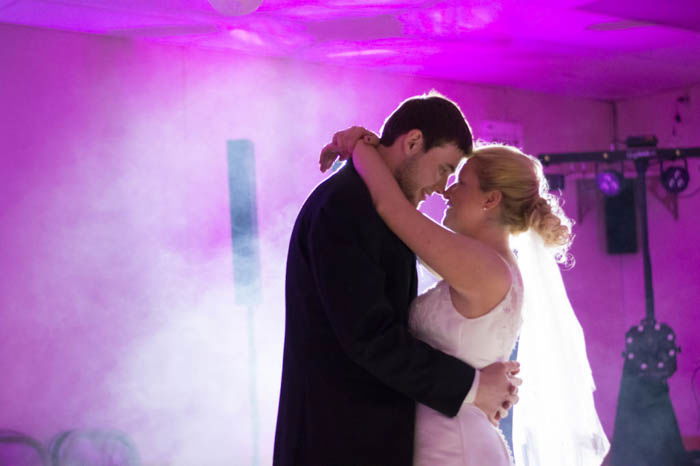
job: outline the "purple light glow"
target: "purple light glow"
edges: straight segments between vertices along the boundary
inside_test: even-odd
[[[348,57],[363,56],[385,55],[395,55],[398,53],[396,51],[387,49],[370,49],[366,50],[362,50],[339,52],[327,54],[331,58]]]
[[[233,29],[229,31],[231,36],[245,44],[249,45],[258,46],[264,46],[265,44],[261,37],[257,33],[247,31],[243,29]]]
[[[226,23],[199,8],[197,20],[216,24],[214,36],[167,38],[167,44],[0,24],[0,40],[18,47],[0,47],[0,216],[0,263],[3,267],[0,295],[2,313],[0,365],[0,427],[12,427],[44,440],[73,427],[119,429],[132,438],[145,464],[197,465],[222,464],[250,465],[256,451],[260,464],[270,464],[279,386],[284,318],[283,282],[287,242],[297,212],[312,188],[323,179],[316,166],[317,153],[336,130],[358,123],[377,131],[385,118],[404,98],[436,88],[457,101],[477,132],[494,122],[518,129],[524,150],[532,154],[606,149],[614,137],[610,102],[513,89],[515,81],[530,89],[571,90],[601,96],[601,90],[639,91],[642,68],[661,86],[694,78],[695,38],[689,31],[639,28],[597,33],[584,29],[595,20],[615,20],[556,3],[548,16],[535,8],[516,29],[517,4],[504,2],[475,30],[464,27],[458,40],[431,41],[425,37],[446,31],[441,26],[389,39],[324,41],[308,32],[305,22],[326,20],[322,16],[292,20],[285,14],[298,6],[318,10],[318,2],[267,2],[252,16]],[[563,275],[586,337],[597,389],[595,396],[604,427],[612,434],[626,331],[643,316],[644,298],[640,256],[608,256],[601,246],[602,207],[596,205],[576,227],[575,267]],[[678,372],[668,381],[681,430],[686,438],[700,437],[691,382],[700,350],[695,302],[700,302],[700,225],[691,213],[700,209],[700,196],[681,198],[678,221],[651,196],[648,204],[658,318],[677,330]],[[225,141],[237,138],[252,139],[256,152],[263,302],[250,325],[245,312],[234,304]],[[618,101],[619,137],[654,132],[663,147],[700,147],[700,86],[688,88],[689,102],[682,107],[683,122],[672,127],[677,91]],[[112,17],[108,0],[103,12],[83,4],[77,17],[69,2],[37,4],[26,0],[0,11],[1,20],[105,33],[110,27],[135,28],[142,18],[128,12]],[[147,25],[187,25],[182,13],[192,1],[174,0],[171,15],[153,15]],[[512,87],[478,86],[418,77],[414,73],[475,78]],[[372,11],[388,14],[400,6],[415,8],[434,3],[377,1]],[[565,210],[575,216],[582,201],[574,183],[567,183]],[[324,8],[329,18],[356,17],[347,0]],[[421,209],[439,220],[445,204],[435,195]],[[253,57],[250,53],[304,58],[321,64]],[[546,35],[561,37],[561,45],[548,47]],[[679,41],[687,42],[687,50],[668,51]],[[691,160],[689,172],[698,173],[700,165]],[[654,70],[641,57],[655,57]],[[679,72],[667,78],[667,65]],[[387,70],[412,73],[393,76]]]

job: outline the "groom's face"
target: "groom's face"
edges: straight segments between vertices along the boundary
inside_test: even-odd
[[[429,196],[435,192],[444,193],[448,177],[453,173],[465,154],[454,144],[450,143],[441,146],[437,146],[427,151],[422,151],[406,159],[395,171],[395,176],[404,194],[413,205],[417,206]]]

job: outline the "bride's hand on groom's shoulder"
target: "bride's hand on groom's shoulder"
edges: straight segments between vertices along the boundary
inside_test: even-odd
[[[508,361],[506,362],[497,362],[486,367],[480,370],[480,375],[479,384],[474,404],[483,411],[494,425],[498,425],[501,419],[507,416],[510,409],[519,401],[518,392],[518,388],[523,382],[517,375],[520,369],[518,363],[514,361]]]
[[[330,168],[337,159],[346,160],[350,158],[355,147],[358,141],[363,140],[364,142],[375,146],[379,144],[379,137],[373,133],[360,126],[354,126],[348,129],[340,131],[333,135],[332,142],[328,144],[322,149],[319,160],[320,169],[323,173]]]

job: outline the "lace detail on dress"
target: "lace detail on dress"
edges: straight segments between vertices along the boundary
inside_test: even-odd
[[[504,435],[502,429],[498,428],[496,429],[499,435],[505,449],[508,457],[511,464],[515,465],[515,462],[513,452],[512,452]]]

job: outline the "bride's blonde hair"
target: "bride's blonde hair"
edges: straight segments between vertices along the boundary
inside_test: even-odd
[[[558,261],[570,263],[572,258],[567,254],[573,238],[571,230],[573,223],[563,212],[558,197],[550,193],[547,181],[544,175],[542,165],[538,160],[514,147],[500,144],[491,144],[476,148],[469,159],[469,164],[473,164],[482,191],[498,190],[502,193],[501,208],[501,221],[507,227],[511,234],[517,234],[533,229],[542,237],[546,245],[556,249],[555,253]]]

